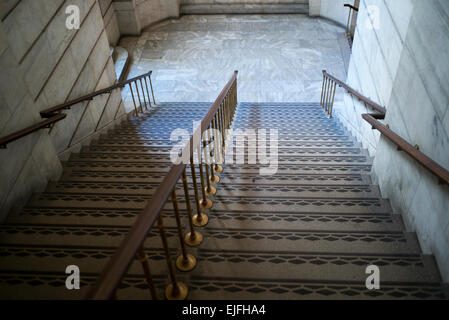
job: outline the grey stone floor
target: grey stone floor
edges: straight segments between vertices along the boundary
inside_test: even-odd
[[[299,14],[281,15],[232,15],[184,16],[179,19],[168,20],[148,28],[138,37],[123,37],[119,44],[130,51],[133,61],[128,78],[153,70],[153,82],[157,101],[183,102],[214,101],[234,70],[239,70],[239,101],[264,102],[303,102],[320,101],[323,68],[344,80],[346,73],[344,56],[349,48],[345,48],[345,42],[341,40],[344,35],[344,29],[326,20]],[[130,95],[125,90],[124,97],[130,109]]]

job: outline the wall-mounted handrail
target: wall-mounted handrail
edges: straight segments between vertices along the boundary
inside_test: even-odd
[[[70,107],[79,103],[86,101],[91,100],[95,97],[100,95],[110,93],[114,90],[120,88],[124,88],[128,84],[134,83],[138,80],[141,80],[149,77],[152,90],[153,91],[151,80],[152,71],[144,74],[113,85],[108,87],[83,96],[73,100],[66,102],[45,110],[41,111],[40,113],[43,118],[47,118],[52,116],[56,113],[65,110],[70,109]],[[153,100],[154,98],[154,91],[153,93]]]
[[[96,284],[89,293],[87,299],[101,300],[112,299],[121,281],[131,264],[143,249],[143,244],[148,233],[156,221],[161,231],[162,222],[161,211],[171,194],[176,216],[178,211],[174,189],[179,179],[183,176],[184,187],[186,191],[186,163],[174,164],[133,225],[129,233],[105,267]],[[198,152],[198,158],[201,158],[201,140],[196,147],[194,137],[201,137],[206,161],[210,154],[212,159],[212,152],[207,152],[206,143],[202,134],[209,128],[217,129],[223,134],[220,136],[209,136],[209,142],[216,143],[220,140],[224,142],[226,129],[230,127],[237,103],[237,80],[238,70],[233,75],[221,92],[183,150],[183,155],[189,154],[198,213],[200,216],[199,207],[210,208],[212,205],[211,201],[205,198],[204,189],[211,191],[209,183],[209,166],[205,164],[206,172],[207,188],[203,181],[202,161],[200,159],[201,189],[203,193],[203,203],[199,201],[194,168],[193,155],[196,148]],[[172,291],[177,282],[173,281],[174,275],[162,232],[161,234],[167,258],[171,281],[171,291],[167,289],[172,294],[171,298],[182,296],[180,288],[177,293]],[[151,276],[147,277],[147,281],[154,300],[154,286],[152,283]],[[211,180],[214,176],[213,168],[219,166],[210,164]],[[148,263],[145,267],[149,274]],[[190,213],[191,209],[187,204],[187,208]],[[184,240],[180,237],[182,246]],[[190,222],[192,223],[191,217],[189,213]],[[187,193],[185,198],[189,198]]]
[[[357,12],[359,11],[359,8],[356,7],[350,4],[344,4],[344,7],[348,7],[353,10]]]
[[[156,104],[156,102],[151,77],[152,71],[125,81],[120,82],[108,87],[94,92],[45,110],[40,112],[41,117],[47,120],[41,122],[13,133],[5,137],[0,139],[0,148],[6,148],[6,145],[30,134],[38,130],[49,127],[66,118],[67,115],[60,113],[64,110],[70,109],[73,106],[82,102],[91,100],[100,95],[110,93],[114,90],[123,88],[128,85],[132,95],[136,116],[139,116],[139,113],[145,113],[144,107],[148,111],[151,106],[151,98],[152,97],[154,104]],[[106,109],[106,104],[95,128],[95,132],[98,131],[100,122]],[[69,144],[70,145],[82,120],[82,116],[78,122]],[[115,120],[119,109],[118,108],[113,120]],[[149,83],[151,90],[151,97],[149,88],[147,83]],[[135,89],[137,97],[133,94]],[[134,91],[132,85],[134,83]]]
[[[379,112],[380,113],[385,115],[386,113],[386,109],[360,93],[342,81],[329,74],[328,74],[326,70],[323,70],[323,79],[324,83],[327,80],[331,82],[335,83],[340,87],[342,87],[348,92],[363,102],[369,107],[374,110]],[[330,111],[331,111],[330,115],[332,115],[332,104],[330,107]],[[323,88],[324,90],[324,85]]]
[[[344,4],[344,8],[345,7],[349,8],[348,19],[347,23],[345,36],[351,38],[351,39],[350,43],[352,47],[352,40],[354,39],[354,35],[353,31],[352,26],[354,23],[354,19],[357,12],[358,14],[359,8],[356,7],[350,4]]]
[[[401,137],[395,133],[387,126],[383,124],[379,121],[371,114],[362,114],[363,119],[372,125],[372,129],[377,129],[383,135],[386,137],[396,145],[399,151],[403,151],[409,155],[424,167],[437,177],[440,183],[444,183],[449,185],[449,172],[423,153],[418,150],[416,146],[413,146]]]
[[[50,128],[50,126],[66,118],[68,116],[65,114],[57,114],[48,119],[11,134],[5,137],[0,139],[0,149],[6,149],[7,145],[21,138],[29,135],[33,133],[42,129]]]
[[[419,147],[411,145],[404,139],[391,130],[388,125],[382,124],[379,120],[385,119],[386,110],[378,104],[367,98],[340,80],[329,74],[323,69],[323,87],[322,92],[321,105],[326,112],[331,115],[333,105],[327,101],[331,101],[328,97],[335,94],[335,88],[337,84],[347,90],[347,92],[356,97],[367,106],[380,113],[374,114],[362,114],[362,118],[366,121],[371,124],[372,128],[377,130],[384,136],[396,145],[399,151],[403,151],[438,178],[439,183],[445,184],[449,185],[449,171],[444,168],[419,150]],[[334,92],[332,93],[332,88],[334,88]]]

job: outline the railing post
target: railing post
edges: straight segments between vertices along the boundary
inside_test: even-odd
[[[147,93],[149,104],[150,109],[152,106],[151,99],[150,95],[147,81],[146,77],[144,77],[145,85],[147,92]]]
[[[180,239],[181,249],[182,254],[177,258],[176,263],[177,268],[181,271],[186,272],[193,270],[195,267],[197,262],[196,258],[192,255],[187,253],[185,245],[180,216],[179,211],[178,203],[176,193],[176,188],[172,192],[172,201],[177,225],[178,235]]]
[[[223,172],[223,167],[218,163],[222,163],[221,152],[221,148],[222,150],[223,146],[220,147],[221,141],[220,137],[222,134],[219,127],[218,122],[218,116],[216,115],[213,120],[212,125],[213,123],[214,132],[213,130],[214,135],[213,140],[214,138],[214,146],[215,166],[215,171],[219,173]]]
[[[199,197],[198,187],[194,161],[193,155],[193,151],[190,158],[190,160],[191,172],[194,190],[195,198],[195,202],[197,210],[197,214],[193,217],[193,224],[198,227],[202,227],[208,224],[208,216],[205,214],[201,212],[201,207]],[[204,198],[205,196],[205,189],[203,188],[202,192],[204,193]]]
[[[334,86],[333,90],[332,97],[330,104],[329,110],[328,114],[329,112],[329,118],[333,118],[332,111],[333,113],[333,107],[335,96],[337,84],[338,83],[334,82]]]
[[[139,100],[140,108],[142,114],[145,114],[144,109],[143,111],[142,101],[140,97],[140,93],[139,92],[137,80],[134,81],[134,82],[136,89],[137,95]]]
[[[210,164],[210,168],[211,172],[210,181],[213,183],[218,183],[220,180],[219,176],[215,174],[214,165],[214,160],[213,151],[214,153],[212,146],[212,140],[211,131],[212,127],[210,126],[208,130],[205,132],[207,132],[208,146],[208,152],[211,163]],[[215,192],[213,193],[215,196],[216,191],[215,189]]]
[[[186,204],[186,206],[188,217],[190,229],[190,232],[186,234],[185,239],[185,243],[190,246],[196,246],[200,245],[203,240],[203,238],[202,234],[194,230],[194,226],[193,222],[192,211],[189,192],[188,190],[188,186],[186,174],[186,170],[184,169],[182,176],[182,180],[184,189]]]
[[[203,163],[201,149],[201,143],[199,143],[197,147],[198,161],[200,173],[201,185],[202,194],[203,198],[201,201],[201,207],[204,209],[210,209],[213,205],[213,204],[212,200],[211,200],[206,197],[206,193],[208,189],[209,187],[210,189],[210,183],[208,179],[204,177],[203,167]],[[205,165],[206,169],[206,174],[208,177],[208,171],[207,164]],[[206,184],[205,185],[204,180],[206,180]]]
[[[150,270],[147,256],[145,253],[144,249],[144,245],[142,244],[138,252],[138,258],[142,265],[148,286],[149,289],[153,300],[158,300],[154,284]]]
[[[149,77],[149,80],[152,93],[153,99],[154,104],[157,105],[155,98],[154,91],[151,78],[151,74],[147,77]]]
[[[143,86],[142,79],[139,79],[139,80],[141,86],[143,99],[145,107],[145,109],[148,111],[149,110],[147,104],[145,95],[145,91]],[[137,81],[136,84],[137,86]]]
[[[166,258],[167,265],[169,272],[171,283],[167,286],[165,291],[165,295],[168,300],[185,300],[188,294],[188,290],[187,286],[183,283],[177,281],[170,254],[167,239],[162,217],[162,213],[160,213],[158,217],[158,226]]]
[[[323,79],[322,90],[321,95],[320,106],[323,107],[323,100],[325,89],[325,81],[326,79],[325,72],[323,69]]]
[[[140,117],[137,106],[134,93],[132,87],[132,83],[127,84],[129,85],[130,91],[131,93],[134,106],[136,115],[138,117]]]

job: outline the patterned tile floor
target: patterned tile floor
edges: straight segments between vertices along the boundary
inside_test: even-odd
[[[184,16],[179,19],[168,20],[146,29],[140,37],[123,37],[119,45],[128,49],[134,61],[128,77],[132,77],[153,70],[153,79],[157,100],[179,102],[214,101],[216,97],[235,69],[239,70],[239,101],[267,102],[320,101],[322,78],[321,70],[326,69],[338,77],[345,78],[345,55],[348,55],[349,47],[345,41],[343,28],[321,18],[314,18],[299,14],[285,15],[232,15]],[[124,97],[130,107],[131,99],[129,92],[124,91]]]

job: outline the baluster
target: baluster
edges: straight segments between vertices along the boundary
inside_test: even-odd
[[[330,90],[331,80],[329,77],[328,79],[326,91],[326,97],[324,109],[327,113],[328,110],[328,102],[330,94]]]
[[[221,121],[220,126],[220,131],[222,132],[221,139],[221,144],[224,146],[226,142],[224,133],[226,129],[226,123],[224,111],[224,105],[227,98],[225,97],[224,101],[222,103],[219,108],[219,112]],[[225,156],[226,152],[225,148],[222,148],[221,152],[223,156],[224,154]]]
[[[218,183],[220,180],[219,176],[215,174],[214,165],[214,159],[213,152],[212,143],[211,133],[210,132],[211,127],[210,125],[208,131],[207,129],[208,148],[208,152],[210,160],[210,169],[211,173],[210,178],[210,182],[214,183]],[[214,195],[216,193],[216,189],[215,191]]]
[[[143,270],[146,278],[147,284],[151,294],[152,299],[154,300],[158,300],[154,284],[150,270],[147,255],[145,254],[144,247],[143,243],[138,252],[138,258],[142,265]]]
[[[203,163],[201,149],[200,144],[198,144],[197,149],[199,169],[200,171],[201,187],[203,199],[201,201],[201,207],[204,209],[209,209],[211,208],[213,204],[212,200],[208,199],[207,200],[206,193],[209,187],[210,190],[210,184],[208,179],[206,179],[207,185],[205,185],[204,180],[205,180],[203,170]],[[208,175],[208,169],[206,164],[206,175]]]
[[[325,90],[324,89],[325,83],[325,79],[326,79],[324,71],[323,72],[323,80],[322,89],[320,103],[320,107],[323,107],[323,99]]]
[[[351,18],[352,8],[349,7],[348,19],[346,29],[346,33],[345,35],[346,37],[350,35],[350,22]]]
[[[190,246],[196,246],[200,245],[203,240],[203,238],[202,234],[194,230],[194,226],[193,221],[191,204],[190,199],[186,174],[186,169],[184,169],[182,177],[186,202],[187,211],[188,215],[190,230],[190,232],[186,234],[185,239],[185,243]]]
[[[141,85],[142,93],[143,98],[145,106],[145,108],[148,112],[148,106],[146,100],[145,91],[143,86],[142,79],[139,79],[140,85]]]
[[[328,78],[326,74],[325,79],[325,85],[324,92],[323,103],[322,107],[324,111],[325,109],[326,106],[325,106],[327,94],[327,90],[329,78]]]
[[[151,99],[150,95],[147,81],[146,77],[144,77],[144,79],[146,87],[148,99],[150,109],[152,106]]]
[[[167,265],[171,282],[166,288],[165,295],[168,300],[183,300],[187,298],[188,292],[188,288],[184,283],[177,281],[170,254],[167,239],[162,217],[162,213],[160,213],[158,217],[158,226],[166,258]]]
[[[153,87],[151,78],[151,74],[148,76],[149,80],[151,89],[153,98],[154,105],[157,105],[155,98]]]
[[[205,178],[207,187],[206,188],[206,193],[210,195],[214,195],[216,194],[216,190],[210,183],[210,171],[209,165],[210,157],[208,157],[207,145],[207,141],[205,139],[206,132],[204,132],[203,141],[203,146],[204,160],[205,164],[204,165],[206,173],[206,177]]]
[[[332,98],[329,110],[329,118],[333,118],[332,114],[333,110],[333,107],[335,96],[337,84],[338,83],[334,82],[334,87],[333,91]]]
[[[212,132],[212,137],[214,148],[213,156],[214,158],[214,168],[215,172],[219,173],[223,172],[223,168],[219,163],[221,159],[219,157],[220,153],[219,152],[219,140],[220,132],[216,123],[217,117],[217,113],[212,120],[211,124]]]
[[[231,108],[232,98],[231,93],[230,91],[226,97],[225,104],[225,113],[227,121],[227,124],[225,130],[225,137],[224,135],[225,144],[225,148],[227,145],[227,141],[231,140],[227,133],[227,129],[231,129],[232,121]],[[232,86],[231,89],[232,91]]]
[[[139,100],[141,113],[145,114],[144,109],[143,111],[142,101],[140,97],[140,94],[138,88],[137,80],[135,81],[134,82],[136,89],[137,95]]]
[[[186,272],[193,270],[195,268],[197,260],[193,255],[187,253],[185,245],[180,216],[179,211],[178,202],[175,188],[172,192],[172,200],[177,226],[178,235],[180,239],[181,249],[182,254],[177,258],[176,263],[177,268],[181,271]]]
[[[135,110],[136,116],[139,117],[141,116],[139,115],[137,106],[135,98],[132,87],[131,83],[128,84],[131,92],[133,102]]]
[[[329,115],[330,102],[332,93],[332,89],[334,82],[334,81],[330,79],[329,91],[327,101],[326,107],[326,111]]]
[[[209,220],[207,215],[201,212],[201,211],[198,188],[194,162],[193,153],[192,154],[190,158],[190,162],[191,172],[194,190],[197,213],[193,218],[193,224],[198,227],[202,227],[206,225],[207,225],[208,221]],[[202,190],[204,198],[206,197],[204,188],[202,188]]]

